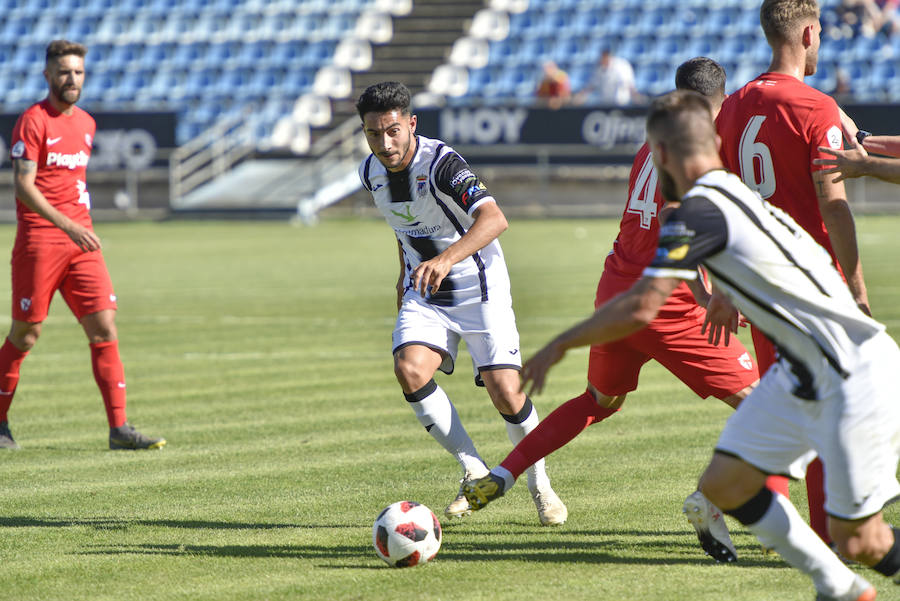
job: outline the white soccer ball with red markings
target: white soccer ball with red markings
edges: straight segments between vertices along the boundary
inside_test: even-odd
[[[424,564],[434,559],[441,545],[442,529],[436,516],[427,506],[411,501],[399,501],[388,506],[378,515],[373,525],[373,545],[378,556],[392,567],[410,567]]]

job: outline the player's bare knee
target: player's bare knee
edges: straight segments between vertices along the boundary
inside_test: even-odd
[[[42,323],[14,322],[11,327],[8,338],[11,344],[21,351],[28,351],[32,349],[40,336]]]
[[[434,373],[420,361],[402,356],[395,356],[394,367],[395,376],[405,391],[411,392],[417,390],[423,386],[433,377]]]
[[[501,413],[505,415],[513,415],[521,411],[526,401],[526,396],[519,391],[500,391],[490,395],[494,407]]]
[[[80,323],[88,339],[91,344],[98,344],[117,340],[117,330],[115,322],[115,310],[104,310],[81,317]]]

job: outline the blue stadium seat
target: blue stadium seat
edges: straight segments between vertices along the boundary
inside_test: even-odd
[[[640,92],[652,96],[658,95],[674,89],[674,71],[671,67],[668,62],[645,63],[635,70],[636,86]]]
[[[354,27],[359,14],[376,0],[70,0],[63,12],[50,0],[0,0],[0,82],[6,85],[0,104],[6,112],[15,112],[44,95],[46,85],[40,74],[47,40],[62,36],[86,43],[89,48],[85,108],[92,109],[122,108],[120,103],[176,110],[186,119],[179,126],[179,140],[207,128],[217,114],[236,114],[241,105],[258,101],[269,108],[263,115],[253,114],[259,132],[289,110],[298,95],[310,91],[316,68],[330,63],[338,40]],[[471,71],[469,90],[465,97],[448,101],[455,106],[475,101],[487,104],[531,103],[543,61],[551,59],[567,70],[576,91],[588,81],[603,48],[609,47],[633,63],[642,90],[651,94],[670,89],[675,66],[690,56],[708,55],[727,68],[729,91],[766,70],[771,55],[758,23],[758,0],[561,0],[533,0],[523,13],[510,15],[510,36],[504,41],[491,41],[487,68]],[[870,99],[900,100],[900,62],[900,38],[834,38],[838,0],[820,0],[825,27],[820,52],[820,72],[808,81],[823,90],[833,85],[839,67],[850,72],[855,93]],[[218,100],[233,99],[214,109],[193,114],[194,108]]]

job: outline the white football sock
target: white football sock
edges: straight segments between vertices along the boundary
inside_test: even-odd
[[[778,494],[773,494],[770,506],[759,521],[745,526],[757,537],[764,547],[773,549],[781,555],[788,563],[811,577],[818,592],[832,596],[838,596],[847,592],[853,584],[855,575],[830,549],[806,523],[788,499]]]
[[[457,459],[466,474],[481,477],[487,474],[487,467],[475,448],[474,444],[465,429],[454,406],[444,391],[432,380],[419,391],[405,396],[420,422],[438,443]],[[419,400],[411,400],[419,397],[424,397]]]
[[[531,411],[524,420],[519,423],[512,423],[506,418],[506,427],[509,439],[515,447],[525,436],[537,427],[539,423],[539,418],[536,409],[528,399],[527,405],[531,406]],[[549,478],[546,472],[544,459],[542,458],[526,469],[527,481],[529,491],[533,492],[540,488],[546,488],[550,486]]]
[[[500,465],[491,468],[490,473],[503,479],[504,481],[504,494],[510,490],[516,481],[511,472]]]

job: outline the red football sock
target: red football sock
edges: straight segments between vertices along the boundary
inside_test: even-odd
[[[766,480],[766,486],[769,490],[780,494],[786,498],[790,498],[789,491],[789,480],[787,477],[778,475],[769,475]]]
[[[831,543],[832,540],[828,532],[827,523],[827,516],[824,507],[825,500],[824,485],[824,471],[822,461],[817,458],[807,467],[806,480],[810,519],[810,526],[819,536],[825,543]]]
[[[116,340],[90,344],[94,376],[101,393],[106,410],[108,421],[110,427],[118,427],[124,424],[126,420],[126,395],[124,369],[118,352],[118,343]]]
[[[573,439],[582,431],[593,423],[601,421],[615,413],[619,409],[607,409],[599,406],[591,393],[587,392],[562,404],[541,421],[513,450],[500,465],[511,472],[516,479],[531,465],[555,451]]]
[[[0,350],[0,422],[8,421],[8,411],[13,399],[19,378],[20,367],[22,362],[28,353],[28,351],[21,351],[6,339]]]

